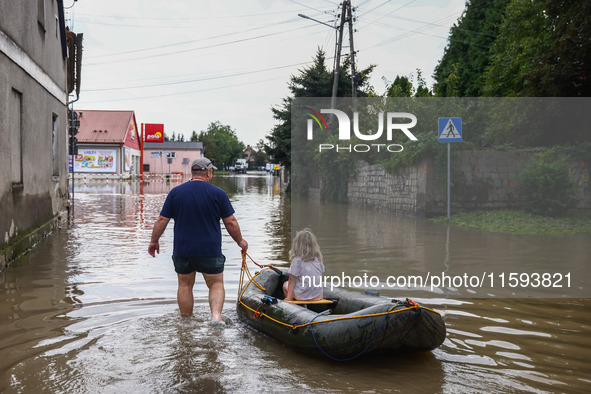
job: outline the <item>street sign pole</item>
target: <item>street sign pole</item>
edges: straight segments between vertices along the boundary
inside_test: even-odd
[[[462,142],[462,119],[457,117],[453,118],[438,118],[438,130],[439,142],[447,142],[447,220],[450,221],[451,213],[451,142]]]
[[[451,186],[450,185],[450,158],[451,144],[449,141],[447,144],[447,220],[450,221],[450,200],[451,202],[450,194],[451,196],[450,190]]]

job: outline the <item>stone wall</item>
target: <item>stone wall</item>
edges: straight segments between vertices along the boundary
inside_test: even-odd
[[[349,182],[347,198],[350,203],[387,209],[398,214],[405,214],[420,215],[424,210],[424,205],[429,167],[424,164],[406,168],[394,175],[388,174],[381,165],[370,165],[365,162],[358,162],[356,166],[356,177]]]
[[[370,165],[364,162],[358,162],[356,176],[349,182],[348,199],[349,203],[385,209],[400,214],[408,214],[418,216],[432,216],[445,214],[447,209],[447,188],[445,179],[438,179],[435,173],[435,163],[431,160],[424,160],[417,165],[403,169],[394,175],[388,173],[379,165]],[[452,181],[451,204],[452,212],[486,209],[521,208],[517,187],[519,174],[536,152],[480,151],[463,151],[452,157]],[[591,209],[591,191],[588,165],[584,162],[571,162],[570,167],[571,177],[579,187],[575,209]]]
[[[519,208],[520,204],[517,188],[519,174],[527,165],[535,152],[481,151],[461,151],[452,160],[452,209],[464,211],[482,209]],[[432,212],[437,213],[446,212],[447,203],[446,196],[434,196]]]

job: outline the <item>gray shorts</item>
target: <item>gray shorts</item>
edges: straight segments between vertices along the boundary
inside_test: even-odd
[[[218,274],[224,271],[225,256],[207,258],[199,257],[181,257],[172,255],[172,259],[174,263],[175,271],[179,274],[189,274],[196,271],[200,273],[211,274]]]

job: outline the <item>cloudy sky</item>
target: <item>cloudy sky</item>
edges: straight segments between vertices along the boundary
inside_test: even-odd
[[[216,121],[232,126],[243,143],[254,145],[268,134],[275,123],[269,108],[281,105],[281,100],[289,94],[287,86],[290,77],[309,65],[318,47],[323,48],[331,59],[334,55],[335,29],[297,16],[302,13],[332,26],[339,6],[338,0],[237,0],[215,1],[175,0],[65,0],[67,24],[75,33],[84,33],[84,46],[81,96],[74,109],[135,110],[137,123],[164,123],[167,134],[182,133],[188,138],[194,129],[198,132],[206,129],[209,123]],[[386,80],[391,81],[398,75],[412,76],[416,79],[416,68],[421,69],[430,86],[432,72],[443,53],[450,27],[462,15],[465,0],[352,0],[356,15],[354,41],[359,69],[376,63],[372,84],[379,94],[386,90]],[[345,35],[343,52],[348,53],[348,35]]]

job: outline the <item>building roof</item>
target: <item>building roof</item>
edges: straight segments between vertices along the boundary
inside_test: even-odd
[[[167,142],[158,143],[152,142],[144,142],[144,150],[169,150],[167,149],[174,150],[203,150],[203,142],[181,142],[175,141],[173,142],[169,141]]]
[[[80,126],[76,137],[80,143],[117,143],[124,144],[130,123],[135,121],[134,111],[89,110],[80,110],[76,111],[79,114]]]

